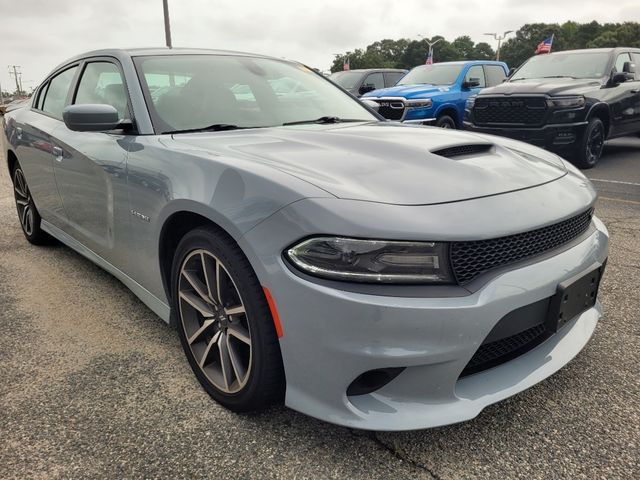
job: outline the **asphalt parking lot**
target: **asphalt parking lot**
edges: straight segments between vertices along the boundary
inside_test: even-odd
[[[55,477],[121,477],[302,478],[604,478],[638,478],[640,474],[640,237],[640,139],[621,139],[610,143],[598,167],[588,172],[601,194],[596,210],[611,232],[611,253],[600,297],[606,313],[591,342],[577,358],[551,378],[533,388],[483,411],[477,419],[463,424],[429,430],[400,433],[360,432],[320,422],[281,407],[256,415],[235,415],[215,404],[199,386],[184,357],[176,334],[112,277],[64,246],[32,247],[24,240],[16,217],[9,177],[2,161],[0,175],[0,478]]]

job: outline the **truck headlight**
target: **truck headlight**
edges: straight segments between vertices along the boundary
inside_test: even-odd
[[[295,267],[308,274],[334,280],[371,283],[451,283],[455,282],[448,264],[448,248],[446,243],[370,240],[336,237],[315,237],[303,241],[286,250],[285,256]]]
[[[465,108],[469,110],[470,110],[474,107],[476,96],[477,95],[473,95],[469,97],[468,97],[465,104]]]
[[[432,107],[433,103],[431,99],[417,99],[413,100],[405,100],[405,105],[409,108],[428,108]]]
[[[585,106],[585,98],[581,96],[571,96],[567,97],[563,97],[553,98],[547,100],[548,106],[553,107],[560,109],[564,109],[581,108]]]

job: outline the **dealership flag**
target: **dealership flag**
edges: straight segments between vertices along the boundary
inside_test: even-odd
[[[428,65],[434,64],[433,63],[433,51],[430,49],[425,63]]]
[[[343,63],[343,71],[349,71],[350,69],[350,62],[348,57],[346,57]]]
[[[552,46],[554,36],[552,33],[552,36],[545,39],[541,42],[538,45],[535,51],[535,54],[548,53],[550,53]]]

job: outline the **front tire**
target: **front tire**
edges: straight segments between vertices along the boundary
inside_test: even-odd
[[[52,242],[52,238],[45,232],[41,228],[41,218],[38,212],[32,197],[23,170],[17,161],[12,173],[12,178],[14,189],[14,196],[19,219],[24,236],[31,244],[38,245],[45,245]]]
[[[588,169],[592,168],[596,165],[602,154],[604,148],[605,134],[605,130],[603,122],[599,118],[595,117],[589,121],[574,157],[574,162],[580,169]]]
[[[457,129],[455,121],[451,116],[447,115],[440,115],[437,119],[435,125],[436,127],[448,129]]]
[[[229,237],[212,227],[204,226],[187,233],[178,245],[172,266],[172,297],[180,339],[190,365],[200,383],[210,396],[225,407],[236,412],[260,410],[283,400],[285,386],[283,365],[277,336],[267,301],[256,275],[240,249]]]

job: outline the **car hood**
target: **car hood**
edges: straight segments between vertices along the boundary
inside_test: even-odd
[[[388,88],[376,90],[363,95],[363,98],[370,97],[401,97],[409,99],[429,98],[435,95],[450,91],[450,86],[441,86],[421,84],[415,85],[400,85]]]
[[[546,94],[552,96],[577,95],[585,93],[599,87],[601,84],[598,80],[570,79],[563,78],[561,79],[535,79],[518,81],[506,82],[491,88],[485,89],[478,95],[482,96],[496,94],[510,95],[517,94]]]
[[[174,135],[174,140],[193,153],[197,149],[205,150],[207,158],[240,157],[265,164],[303,180],[339,198],[394,204],[415,205],[451,202],[499,194],[532,187],[552,181],[567,173],[561,158],[550,153],[523,143],[503,138],[428,127],[407,126],[388,122],[371,123],[280,127],[222,132]],[[473,148],[470,154],[460,154],[460,147]]]

